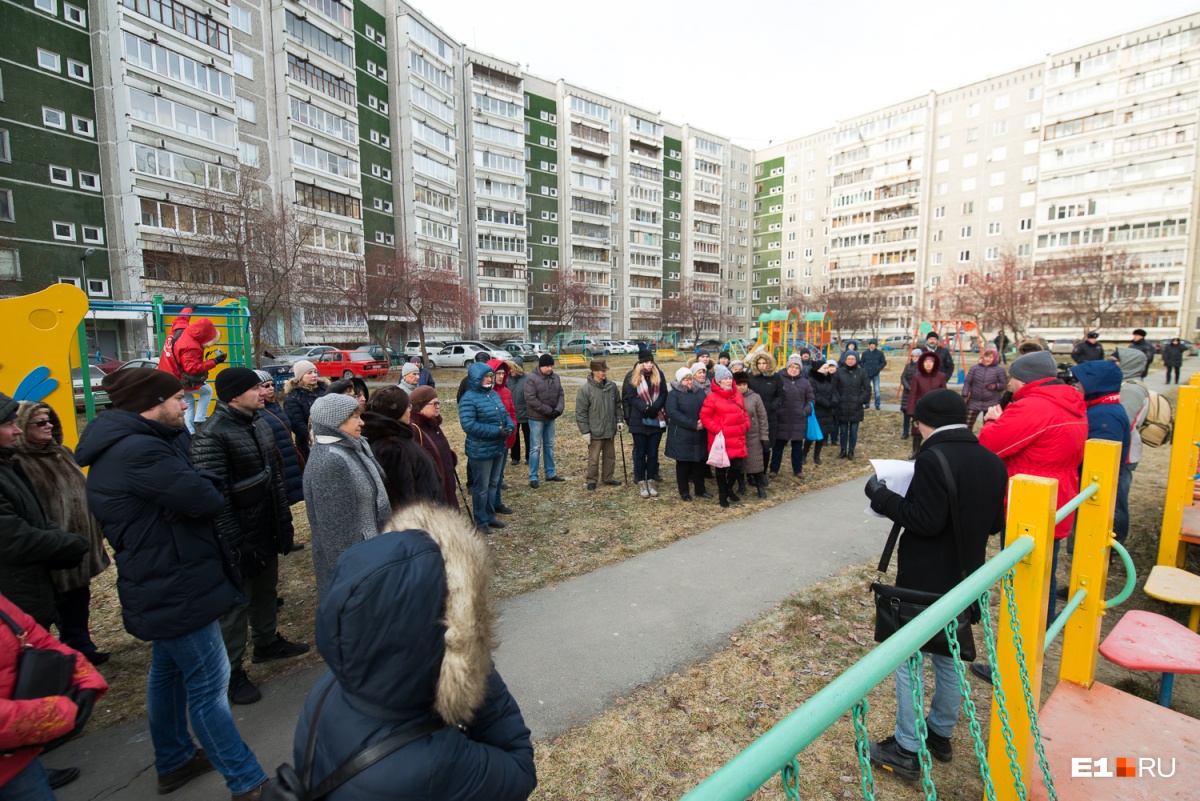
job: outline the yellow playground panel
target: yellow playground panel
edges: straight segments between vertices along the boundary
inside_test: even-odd
[[[763,349],[768,350],[778,363],[782,364],[790,351],[804,344],[811,348],[816,346],[827,359],[832,337],[833,312],[801,312],[797,307],[787,311],[780,309],[759,314],[759,336],[750,351]]]

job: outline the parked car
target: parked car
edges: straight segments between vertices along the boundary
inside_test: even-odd
[[[611,355],[630,354],[636,354],[638,351],[638,345],[632,341],[626,340],[617,340],[604,343],[607,354]]]
[[[1049,350],[1052,354],[1065,355],[1070,355],[1074,349],[1075,341],[1070,338],[1057,338],[1052,341],[1049,346]]]
[[[91,353],[88,360],[89,367],[94,370],[98,370],[105,374],[113,372],[121,367],[125,363],[121,360],[104,356],[97,356]]]
[[[557,355],[568,354],[578,354],[590,357],[603,355],[605,351],[602,345],[595,339],[584,337],[571,339],[565,341],[561,340],[550,348],[551,352]]]
[[[278,361],[282,364],[292,365],[301,360],[306,360],[315,362],[322,354],[337,350],[336,348],[326,345],[307,345],[298,347],[279,357]]]
[[[380,378],[386,376],[389,366],[387,362],[377,359],[367,352],[359,351],[332,350],[321,354],[315,364],[319,376],[333,378]]]
[[[1184,348],[1184,356],[1191,356],[1200,355],[1200,344],[1182,339],[1180,341]],[[1155,343],[1155,354],[1161,354],[1163,347],[1171,343],[1171,338],[1167,338]]]
[[[421,355],[420,340],[411,340],[406,342],[403,351],[404,355],[409,358]],[[445,348],[449,343],[445,341],[432,339],[426,339],[426,350],[430,355]]]
[[[532,343],[508,341],[504,343],[501,347],[510,354],[510,357],[523,363],[530,362],[536,362],[542,353]]]
[[[884,351],[899,350],[907,350],[914,346],[914,340],[912,335],[893,335],[885,338],[881,343],[881,347]]]
[[[385,360],[394,366],[400,364],[403,358],[401,354],[389,347],[386,348],[386,358],[382,347],[377,344],[369,344],[357,347],[355,351],[361,351],[369,353],[372,357],[378,360]]]
[[[92,392],[93,400],[96,407],[110,406],[111,402],[107,393],[100,387],[105,374],[97,370],[89,370],[89,382]],[[85,410],[84,384],[82,374],[82,368],[72,368],[71,373],[74,395],[74,403],[77,410]]]
[[[149,358],[140,358],[132,359],[121,364],[122,365],[117,369],[146,368],[157,369],[159,362],[159,357],[151,357]]]
[[[706,339],[706,340],[699,342],[693,349],[697,351],[701,349],[707,350],[711,353],[717,353],[723,349],[724,345],[720,340],[712,339]]]
[[[431,366],[436,368],[455,367],[464,367],[474,362],[477,353],[487,353],[489,359],[511,360],[511,354],[507,351],[493,351],[489,349],[484,349],[474,344],[466,343],[449,344],[439,352],[430,354],[429,358]]]

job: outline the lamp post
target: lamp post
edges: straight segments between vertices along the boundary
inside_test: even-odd
[[[95,248],[87,248],[80,258],[81,281],[80,288],[87,294],[86,259],[95,253]]]
[[[80,322],[78,333],[82,390],[84,399],[85,414],[88,421],[92,420],[95,415],[95,403],[91,387],[87,345],[86,320]],[[80,289],[87,293],[86,259],[95,252],[95,248],[87,248],[80,258],[81,280]]]

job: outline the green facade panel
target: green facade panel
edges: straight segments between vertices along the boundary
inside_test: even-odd
[[[551,140],[557,142],[559,132],[557,124],[541,118],[543,114],[557,118],[557,102],[553,99],[525,92],[525,140],[528,153],[526,168],[527,227],[528,267],[531,280],[529,288],[530,307],[528,313],[531,335],[538,329],[533,322],[546,303],[547,294],[542,285],[552,284],[558,269],[567,267],[561,256],[561,245],[551,243],[559,240],[561,228],[558,220],[559,200],[559,175],[557,171],[559,160],[557,148],[548,145]],[[543,136],[547,142],[546,146],[541,144]],[[544,161],[547,169],[541,168]]]
[[[682,159],[683,141],[666,135],[664,139],[663,172],[663,205],[664,217],[663,228],[662,295],[665,302],[671,294],[679,292],[681,287],[679,276],[681,271],[682,229],[682,186],[683,164]]]
[[[389,84],[378,77],[378,70],[382,68],[389,77],[392,72],[388,58],[389,51],[374,38],[367,36],[366,27],[370,26],[377,34],[386,31],[386,18],[363,2],[354,2],[355,52],[359,134],[359,150],[364,236],[369,258],[386,257],[396,248],[376,242],[376,234],[394,235],[396,230],[395,216],[375,209],[375,200],[391,204],[396,212],[402,205],[396,202],[395,177],[386,180],[383,176],[392,172],[392,147],[399,147],[399,140],[392,135],[389,117],[370,107],[366,98],[373,96],[386,102],[389,98]],[[377,66],[375,74],[368,70],[368,60]],[[377,167],[380,175],[375,175]]]

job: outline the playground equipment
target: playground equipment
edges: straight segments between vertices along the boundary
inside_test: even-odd
[[[1200,544],[1200,507],[1194,506],[1195,486],[1198,476],[1198,455],[1200,426],[1200,373],[1193,376],[1189,384],[1180,386],[1174,412],[1172,446],[1164,505],[1157,564],[1179,568],[1185,567],[1186,546],[1190,544]]]
[[[819,348],[823,358],[828,358],[832,335],[833,316],[831,312],[801,312],[797,307],[787,311],[780,309],[759,314],[759,337],[749,350],[767,349],[779,364],[783,364],[790,352],[803,343],[811,348]]]
[[[1120,457],[1120,443],[1092,440],[1087,443],[1082,471],[1084,490],[1061,508],[1056,510],[1057,481],[1020,475],[1011,480],[1006,530],[1007,547],[905,627],[870,652],[684,797],[688,801],[739,801],[751,795],[776,772],[780,773],[788,799],[799,799],[800,753],[829,727],[852,710],[864,797],[874,799],[875,787],[866,734],[867,693],[906,662],[911,673],[919,664],[912,654],[940,629],[946,629],[953,649],[955,618],[967,607],[978,602],[988,661],[994,670],[989,745],[984,744],[963,662],[955,660],[965,713],[987,798],[999,801],[1032,798],[1093,799],[1133,797],[1128,783],[1074,779],[1065,773],[1078,757],[1115,759],[1118,754],[1138,766],[1139,760],[1177,753],[1182,745],[1200,742],[1200,722],[1094,681],[1103,614],[1128,599],[1136,579],[1131,559],[1111,535]],[[1068,603],[1047,631],[1046,620],[1054,526],[1073,512],[1078,512]],[[1061,633],[1063,640],[1058,680],[1044,706],[1040,704],[1044,651]],[[1123,592],[1109,601],[1104,600],[1110,547],[1121,557],[1127,577]],[[925,797],[935,798],[922,708],[916,716]],[[1189,797],[1190,777],[1156,778],[1153,797]],[[988,610],[991,584],[1002,584],[998,626],[993,629]],[[923,702],[915,689],[915,705]]]
[[[558,364],[563,367],[587,367],[593,355],[591,348],[594,342],[598,348],[598,343],[592,335],[586,332],[569,331],[557,334],[551,339],[546,348],[547,352],[553,354]]]
[[[659,330],[654,333],[652,340],[656,347],[656,360],[660,362],[668,362],[677,358],[677,352],[678,332]]]

